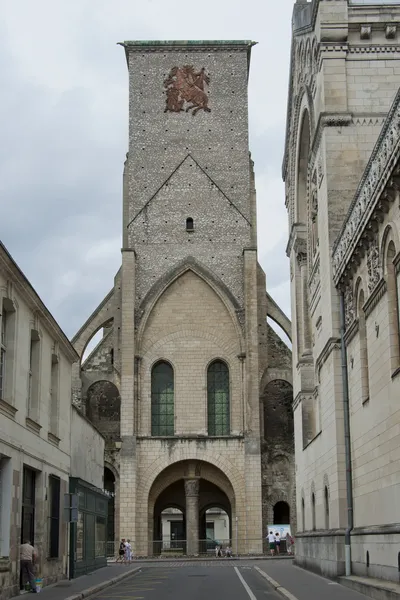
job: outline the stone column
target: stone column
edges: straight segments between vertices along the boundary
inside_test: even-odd
[[[120,537],[130,538],[133,543],[133,549],[136,554],[147,554],[147,543],[143,548],[138,546],[147,535],[147,527],[141,523],[136,524],[136,450],[134,394],[134,366],[135,344],[134,314],[135,302],[135,255],[133,249],[122,249],[122,270],[121,274],[122,300],[121,310],[122,316],[121,347],[121,437],[120,464],[119,510],[120,518]],[[139,529],[142,535],[140,541],[138,537]]]
[[[244,507],[235,506],[241,530],[241,538],[238,551],[242,553],[261,553],[263,536],[262,511],[261,458],[260,428],[259,357],[259,334],[258,301],[257,252],[256,248],[245,248],[243,252],[244,268],[245,337],[246,343],[246,365],[245,411],[244,470],[245,492]],[[265,287],[262,292],[265,296]]]
[[[186,540],[187,546],[186,551],[187,555],[199,555],[199,484],[200,478],[196,478],[188,478],[184,480],[185,485],[186,507]]]

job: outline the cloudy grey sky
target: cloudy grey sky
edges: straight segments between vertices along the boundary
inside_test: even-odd
[[[0,70],[2,77],[0,100],[0,128],[3,142],[0,147],[0,238],[66,333],[72,336],[111,288],[114,275],[120,265],[122,190],[122,172],[128,140],[128,77],[124,51],[116,42],[130,39],[251,39],[259,43],[252,50],[249,90],[250,142],[255,163],[258,206],[259,260],[266,272],[268,290],[286,313],[290,315],[289,266],[285,253],[287,238],[287,220],[281,171],[285,126],[289,65],[292,0],[204,0],[195,3],[182,0],[3,0],[0,27]]]

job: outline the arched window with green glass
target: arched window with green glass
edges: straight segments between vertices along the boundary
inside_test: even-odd
[[[208,423],[208,434],[213,436],[226,435],[230,435],[230,401],[229,378],[229,369],[223,361],[217,360],[210,364],[207,374],[207,391]]]
[[[172,366],[169,363],[162,361],[153,366],[151,377],[151,434],[154,436],[174,436],[174,375]]]

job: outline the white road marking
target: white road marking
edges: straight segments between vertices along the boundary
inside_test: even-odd
[[[283,587],[271,577],[257,566],[253,568],[272,585],[279,593],[283,595],[290,600],[298,600],[298,598],[292,594],[287,589]]]
[[[233,567],[236,572],[241,582],[248,594],[251,600],[257,600],[256,596],[255,596],[246,582],[239,571],[237,567]]]

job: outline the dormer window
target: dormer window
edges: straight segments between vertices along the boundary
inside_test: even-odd
[[[194,231],[194,223],[193,218],[190,218],[190,217],[186,219],[186,231],[190,232]]]

